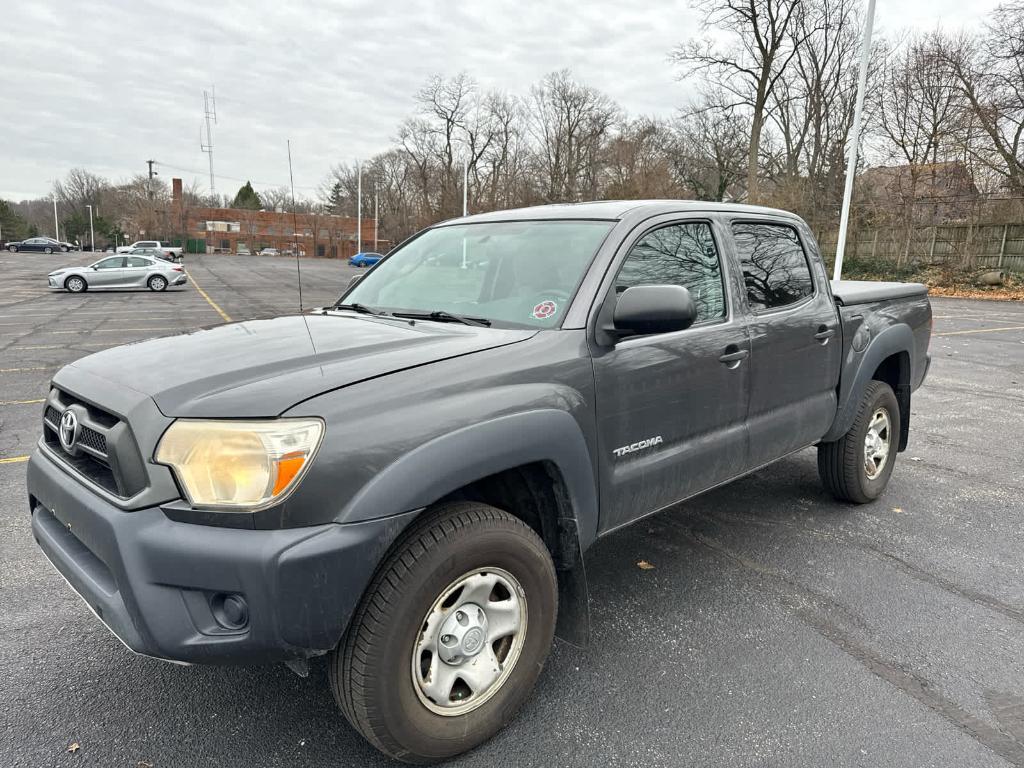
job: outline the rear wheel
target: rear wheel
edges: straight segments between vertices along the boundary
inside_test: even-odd
[[[895,394],[888,384],[880,381],[871,381],[865,391],[856,416],[850,429],[837,441],[818,444],[818,470],[823,484],[837,499],[857,503],[865,503],[875,500],[885,491],[895,464],[901,425],[899,407]]]
[[[164,291],[167,287],[168,283],[166,279],[158,275],[150,277],[147,284],[150,290],[155,291]]]
[[[531,692],[552,643],[557,607],[557,584],[552,560],[543,542],[525,523],[508,513],[483,504],[461,502],[442,507],[404,534],[368,589],[346,635],[332,655],[329,667],[332,690],[347,719],[369,742],[389,756],[412,763],[428,763],[457,755],[482,743],[509,722]]]
[[[88,287],[85,279],[77,276],[72,276],[67,279],[64,285],[65,289],[72,293],[77,293],[84,292]]]

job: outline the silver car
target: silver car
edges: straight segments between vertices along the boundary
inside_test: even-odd
[[[188,280],[183,267],[161,259],[139,255],[121,255],[104,258],[90,265],[63,268],[48,274],[48,284],[51,289],[63,289],[73,293],[78,293],[91,289],[149,288],[154,291],[163,291],[169,286],[184,284]]]

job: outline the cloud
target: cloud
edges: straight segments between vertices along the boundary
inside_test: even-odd
[[[677,43],[698,32],[698,17],[685,0],[622,3],[611,0],[490,0],[470,3],[361,0],[266,2],[259,0],[94,0],[46,0],[6,3],[0,41],[4,86],[0,91],[0,196],[18,199],[47,194],[53,181],[77,165],[118,180],[145,171],[148,158],[158,160],[161,175],[182,175],[207,185],[206,157],[199,149],[204,89],[216,84],[217,116],[214,159],[218,191],[234,193],[243,178],[278,186],[288,181],[286,140],[291,138],[297,188],[310,194],[332,164],[367,157],[387,147],[412,107],[412,97],[430,74],[467,71],[485,86],[522,95],[547,72],[568,67],[578,78],[608,93],[631,114],[670,115],[684,103],[693,86],[677,82],[667,54]],[[952,0],[907,0],[896,10],[880,11],[880,22],[891,30],[909,24],[932,28],[939,16],[951,26],[975,21],[985,8]]]

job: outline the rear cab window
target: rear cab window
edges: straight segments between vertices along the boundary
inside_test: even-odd
[[[749,307],[755,313],[769,311],[794,305],[813,295],[815,291],[814,282],[807,257],[796,229],[792,226],[778,223],[737,221],[732,223],[732,230],[742,272]]]

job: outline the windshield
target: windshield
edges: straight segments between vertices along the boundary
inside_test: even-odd
[[[558,325],[592,259],[613,223],[604,221],[558,220],[455,225],[429,230],[387,257],[343,296],[342,303],[363,305],[393,313],[419,313],[444,312],[485,319],[497,324],[549,328]]]

